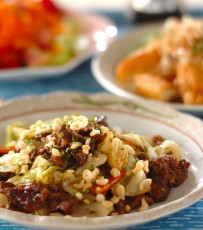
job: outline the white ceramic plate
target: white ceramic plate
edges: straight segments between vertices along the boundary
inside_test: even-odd
[[[147,24],[143,26],[137,27],[136,29],[117,39],[109,45],[108,49],[99,56],[95,57],[92,62],[92,71],[95,78],[103,87],[112,93],[122,97],[134,100],[142,98],[129,89],[123,88],[116,82],[115,75],[115,68],[118,62],[124,57],[131,51],[135,49],[140,42],[140,40],[148,34],[152,32],[158,31],[162,24],[160,23],[153,23],[151,24]],[[203,105],[184,105],[180,103],[162,103],[165,104],[172,105],[173,107],[182,111],[187,112],[198,115],[203,115]]]
[[[78,14],[75,14],[75,16],[84,28],[84,33],[80,35],[78,43],[78,54],[72,59],[66,63],[61,65],[55,66],[33,67],[26,67],[0,70],[0,80],[3,79],[7,80],[14,79],[18,80],[23,79],[46,78],[55,77],[60,74],[62,74],[71,71],[85,60],[89,58],[93,54],[105,50],[108,45],[117,34],[117,29],[113,22],[109,19],[105,17],[101,16],[97,16],[92,14],[87,14],[82,13]]]
[[[6,125],[13,121],[23,121],[30,124],[39,119],[49,119],[73,113],[83,114],[90,117],[94,115],[107,115],[109,126],[119,126],[127,132],[134,131],[141,134],[151,135],[160,134],[166,138],[176,141],[182,148],[184,152],[184,157],[191,162],[188,179],[179,187],[172,190],[167,200],[152,206],[146,211],[110,217],[84,218],[74,218],[54,217],[36,216],[4,209],[0,209],[0,218],[9,221],[31,227],[35,227],[51,229],[89,229],[113,229],[135,225],[150,221],[164,216],[184,208],[192,204],[203,196],[203,169],[202,165],[203,159],[203,126],[201,121],[193,117],[179,113],[168,107],[162,106],[144,101],[137,101],[131,102],[112,95],[104,94],[95,94],[91,95],[75,93],[66,93],[64,92],[40,96],[36,96],[21,98],[7,103],[0,107],[0,139],[2,144],[5,139],[5,129]]]

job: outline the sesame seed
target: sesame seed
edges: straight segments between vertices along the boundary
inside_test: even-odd
[[[55,156],[60,156],[60,154],[59,150],[55,149],[57,148],[52,148],[52,155]]]
[[[120,200],[119,197],[118,197],[114,195],[111,199],[111,201],[115,204],[117,204],[119,201]]]
[[[101,202],[105,200],[105,198],[103,194],[97,194],[96,197],[96,201],[101,203]]]
[[[77,148],[82,146],[82,143],[80,142],[73,142],[71,145],[71,149],[77,149]]]
[[[125,196],[125,189],[123,185],[119,184],[116,188],[115,191],[116,195],[121,198],[124,198]]]
[[[146,192],[150,190],[151,188],[151,186],[152,180],[148,178],[144,180],[140,183],[139,188],[139,190],[142,191]]]
[[[26,146],[26,145],[23,141],[19,141],[18,143],[17,141],[17,144],[20,149],[24,149]]]
[[[35,149],[35,146],[33,145],[28,145],[26,148],[26,150],[30,152],[34,149]]]
[[[143,164],[144,164],[144,168],[142,169],[146,172],[149,172],[149,166],[148,168],[149,164],[149,161],[147,160],[145,160]]]
[[[55,142],[53,140],[49,142],[44,146],[50,147],[54,147],[55,146]]]
[[[120,170],[116,168],[112,168],[110,171],[111,175],[114,177],[119,177],[121,173],[120,174]]]
[[[56,131],[59,129],[60,125],[58,124],[52,124],[52,128],[55,132]]]
[[[138,171],[143,169],[144,166],[143,161],[144,160],[139,160],[136,164],[135,168],[133,169],[133,173],[137,173]]]
[[[72,116],[73,120],[73,121],[70,125],[70,129],[73,130],[78,130],[87,126],[88,122],[88,118],[84,116]]]
[[[29,134],[29,130],[23,130],[21,133],[21,137],[23,138],[27,136]]]
[[[90,149],[90,146],[88,145],[83,145],[82,147],[82,151],[84,154],[88,154]]]
[[[86,204],[90,204],[90,201],[87,199],[86,199],[82,201]]]
[[[79,128],[79,124],[75,122],[73,123],[71,123],[70,128],[72,130],[78,130]]]
[[[63,121],[62,120],[61,118],[55,118],[53,121],[53,123],[58,124],[59,124]]]
[[[28,165],[22,165],[19,172],[17,173],[22,174],[20,173],[24,174],[27,173],[28,169]]]
[[[29,128],[30,130],[35,129],[36,126],[33,124],[32,126],[31,124]]]
[[[100,128],[102,133],[108,133],[109,132],[109,128],[105,126],[101,126]]]
[[[10,154],[14,154],[16,153],[12,150],[11,150],[7,153]]]
[[[19,151],[21,152],[19,153],[24,154],[29,154],[31,152],[29,150],[25,149]]]
[[[109,180],[105,178],[100,178],[102,179],[97,179],[96,182],[96,184],[101,185],[106,185],[107,184]]]
[[[88,137],[85,142],[85,145],[89,145],[91,140],[91,139],[92,138]]]
[[[83,198],[83,194],[79,192],[78,191],[75,195],[77,199],[78,198],[80,200],[84,199]]]
[[[75,174],[75,170],[71,169],[68,169],[66,172],[66,173],[71,174]]]
[[[63,179],[63,173],[62,173],[59,171],[55,171],[54,174],[54,179],[53,177],[54,181],[54,184],[56,184],[60,183]]]
[[[69,116],[65,115],[63,118],[63,120],[68,121],[69,120]]]
[[[86,193],[87,191],[88,193],[89,188],[92,187],[92,183],[88,181],[89,182],[85,181],[87,183],[84,183],[84,186],[82,188],[82,192]]]
[[[46,127],[37,127],[35,131],[35,135],[37,135],[48,132],[50,131],[50,127],[48,126]]]
[[[90,132],[90,136],[92,137],[98,134],[100,134],[100,130],[95,129]]]
[[[125,148],[129,154],[134,155],[135,154],[135,150],[129,145],[125,145],[124,144]]]
[[[142,198],[141,203],[141,207],[137,210],[141,211],[144,211],[148,209],[148,204],[144,198]]]
[[[39,120],[35,123],[36,124],[34,125],[39,127],[43,125],[45,123],[41,120]]]
[[[126,212],[129,212],[131,209],[130,205],[125,205],[124,209],[125,209]]]
[[[100,172],[99,168],[95,168],[92,172],[93,179],[96,179]]]
[[[76,182],[73,186],[78,189],[82,189],[84,186],[84,180],[81,180],[81,182],[77,184]]]
[[[111,201],[105,200],[101,202],[104,207],[109,208],[113,207],[113,203]]]
[[[83,179],[86,180],[92,180],[92,172],[90,170],[86,169],[85,169],[82,174]]]
[[[118,212],[111,212],[111,216],[115,216],[118,215]]]

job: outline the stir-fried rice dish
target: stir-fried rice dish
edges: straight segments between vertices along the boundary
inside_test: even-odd
[[[140,135],[134,132],[127,133],[117,127],[109,127],[106,116],[98,116],[88,117],[84,115],[72,114],[46,121],[39,120],[30,126],[21,122],[15,122],[7,126],[7,142],[0,150],[0,207],[8,209],[36,215],[58,215],[76,217],[89,217],[110,216],[128,213],[132,211],[144,211],[155,203],[165,201],[173,188],[179,186],[187,179],[190,163],[183,157],[181,148],[176,142],[166,139],[160,135],[148,136]]]

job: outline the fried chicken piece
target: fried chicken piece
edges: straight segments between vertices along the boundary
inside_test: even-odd
[[[186,104],[203,104],[203,67],[192,61],[188,61],[186,62],[179,62],[177,68],[177,75],[175,83],[176,84],[181,95],[183,99],[183,103]]]
[[[165,79],[149,73],[142,73],[144,74],[139,74],[134,76],[134,82],[133,80],[135,92],[140,95],[145,97],[162,101],[175,101],[179,98],[179,94],[177,90],[173,84]]]
[[[159,48],[158,46],[153,46],[140,50],[138,50],[133,54],[122,60],[118,65],[116,69],[116,76],[118,81],[120,85],[125,85],[129,78],[130,78],[136,74],[141,73],[147,72],[152,69],[157,67],[159,63],[160,59]]]

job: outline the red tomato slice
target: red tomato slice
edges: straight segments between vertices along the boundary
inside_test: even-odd
[[[52,0],[42,0],[42,2],[47,10],[52,11],[50,12],[61,13],[63,12],[54,4]]]

